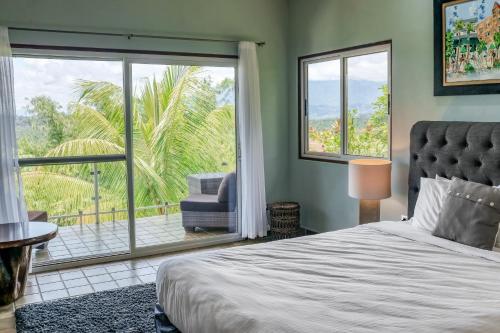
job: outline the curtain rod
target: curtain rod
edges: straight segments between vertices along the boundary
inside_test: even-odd
[[[104,36],[125,37],[129,39],[134,38],[149,38],[158,39],[181,40],[189,41],[212,42],[216,42],[237,43],[241,41],[236,40],[222,39],[208,38],[186,37],[175,36],[155,35],[138,34],[130,33],[123,33],[101,32],[81,31],[67,30],[45,29],[32,28],[20,27],[8,27],[9,30],[40,32],[60,33],[71,34],[94,35]],[[259,46],[264,46],[266,43],[263,41],[254,42]]]

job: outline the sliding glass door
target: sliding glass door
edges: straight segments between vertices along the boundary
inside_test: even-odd
[[[236,152],[235,77],[234,65],[219,66],[200,64],[184,61],[158,63],[154,61],[132,62],[130,66],[132,90],[134,183],[135,223],[135,243],[138,248],[190,241],[205,241],[220,235],[237,232],[237,187],[235,181],[226,189],[232,202],[218,194],[224,178],[236,180],[237,159]]]
[[[76,57],[61,57],[50,55],[20,55],[14,57],[16,107],[17,111],[16,128],[24,192],[30,220],[54,222],[59,226],[59,236],[40,248],[34,249],[33,259],[34,265],[129,252],[126,169],[125,140],[125,112],[123,104],[122,61],[118,59]]]
[[[236,59],[219,59],[154,56],[149,58],[119,54],[103,54],[63,51],[17,50],[14,63],[17,114],[16,127],[24,192],[31,220],[53,222],[59,225],[59,237],[33,251],[34,266],[120,254],[133,254],[139,248],[144,253],[173,245],[197,245],[238,234],[237,140],[235,98]]]

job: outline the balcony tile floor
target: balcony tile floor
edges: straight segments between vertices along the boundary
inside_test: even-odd
[[[58,236],[49,242],[48,248],[44,250],[34,249],[32,255],[34,264],[55,260],[66,260],[86,256],[97,256],[129,251],[128,221],[117,221],[98,224],[88,224],[59,227]],[[158,216],[136,219],[136,245],[140,247],[204,239],[227,233],[227,229],[203,229],[197,228],[195,232],[186,232],[182,226],[182,219],[181,214],[171,214],[167,216]]]

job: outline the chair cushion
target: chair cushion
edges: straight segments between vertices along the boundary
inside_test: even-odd
[[[228,202],[235,203],[236,201],[236,184],[237,180],[236,173],[232,172],[225,175],[219,187],[218,192],[218,201],[222,203],[226,203]]]
[[[231,206],[229,202],[222,203],[218,201],[218,195],[194,194],[183,200],[180,203],[181,211],[207,212],[229,212],[234,210],[234,207]]]

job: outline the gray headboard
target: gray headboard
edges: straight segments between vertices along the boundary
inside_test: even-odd
[[[500,123],[423,121],[415,124],[411,130],[410,141],[410,162],[408,204],[408,216],[412,218],[419,190],[421,177],[433,178],[437,175],[448,178],[457,177],[467,180],[488,185],[500,185]]]

